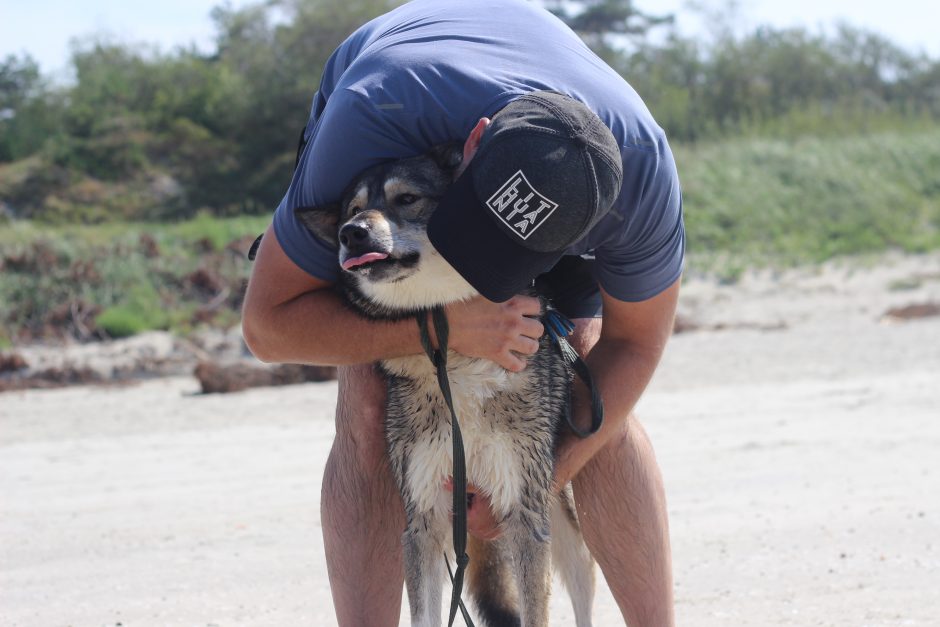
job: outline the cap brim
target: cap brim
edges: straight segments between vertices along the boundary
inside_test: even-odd
[[[474,190],[471,165],[448,189],[429,221],[427,230],[429,239],[438,251],[468,283],[490,301],[503,302],[524,291],[536,276],[551,268],[564,252],[538,252],[527,249],[512,240],[496,223],[489,210],[477,197]]]

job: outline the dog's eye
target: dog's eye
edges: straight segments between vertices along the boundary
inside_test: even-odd
[[[349,209],[349,215],[352,216],[357,214],[362,211],[361,207],[357,206],[354,206]]]
[[[411,194],[401,194],[396,197],[396,203],[400,205],[410,205],[414,203],[418,200],[418,196]]]

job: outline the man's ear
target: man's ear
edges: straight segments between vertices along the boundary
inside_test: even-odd
[[[479,119],[466,140],[463,145],[463,161],[469,162],[476,153],[480,145],[483,136],[487,128],[492,123],[489,118],[484,117]]]
[[[294,210],[296,216],[312,233],[322,241],[335,248],[338,247],[338,231],[340,212],[340,203],[331,203],[320,207],[299,207]]]
[[[430,149],[429,153],[439,167],[446,171],[455,171],[461,164],[463,157],[463,147],[462,142],[450,142],[434,146]]]

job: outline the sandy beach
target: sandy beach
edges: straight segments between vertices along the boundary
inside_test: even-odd
[[[894,307],[940,302],[940,254],[845,261],[799,270],[747,272],[732,286],[704,277],[687,279],[679,311],[686,330],[674,337],[639,410],[661,462],[669,502],[678,624],[693,627],[739,625],[940,626],[940,316],[885,315]],[[117,386],[88,386],[0,393],[0,626],[74,627],[335,625],[320,534],[319,498],[323,467],[332,440],[335,382],[256,389],[225,395],[201,395],[196,379],[176,376]],[[623,624],[601,578],[594,613],[597,626]],[[563,590],[558,586],[552,602],[552,625],[571,625],[572,615]]]

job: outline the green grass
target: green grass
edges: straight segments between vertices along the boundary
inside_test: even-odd
[[[808,137],[792,140],[736,139],[691,146],[677,146],[675,152],[682,182],[689,252],[693,258],[703,261],[733,258],[746,265],[776,263],[815,263],[837,256],[896,250],[918,252],[940,248],[940,128],[934,126],[921,130],[882,132],[860,136],[822,139]]]
[[[136,242],[142,234],[148,234],[156,239],[159,243],[175,245],[193,244],[205,240],[210,242],[215,249],[219,250],[231,241],[249,234],[261,234],[270,222],[270,216],[249,216],[233,218],[216,218],[206,214],[200,214],[191,220],[169,223],[125,222],[108,222],[92,225],[78,224],[50,225],[39,222],[25,221],[0,222],[0,252],[41,239],[58,240],[72,240],[88,246],[108,245],[119,241]]]

